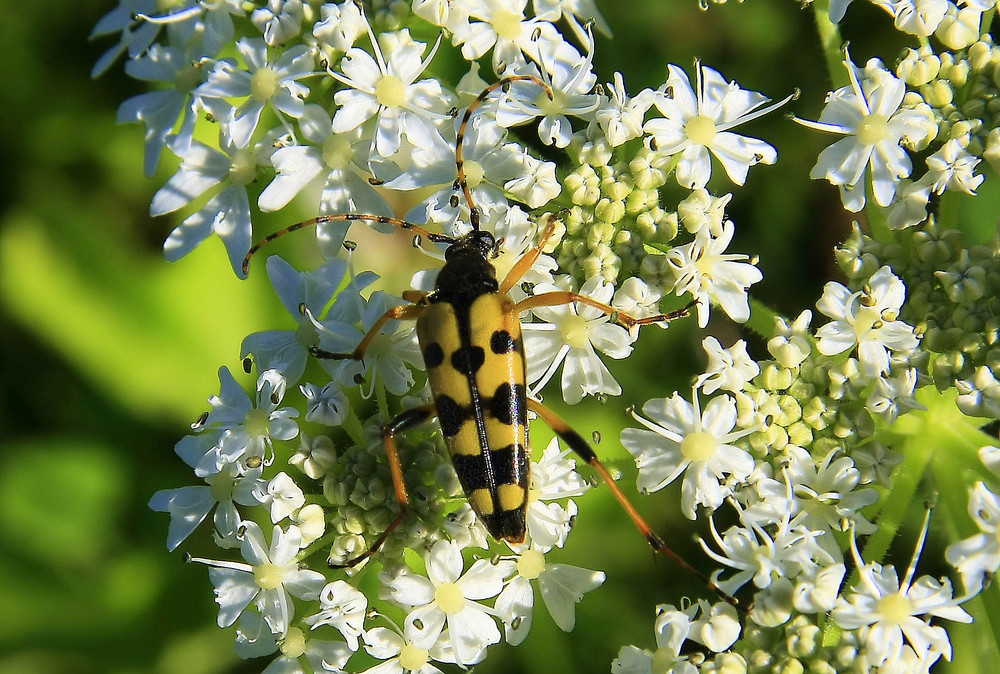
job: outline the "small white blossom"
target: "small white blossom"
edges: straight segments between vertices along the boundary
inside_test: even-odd
[[[933,34],[945,16],[951,3],[946,0],[873,0],[873,4],[880,7],[893,16],[895,26],[898,30],[913,35],[924,37],[928,37]]]
[[[314,672],[321,672],[344,667],[354,651],[344,642],[313,639],[297,627],[290,627],[284,635],[277,635],[272,632],[262,616],[256,613],[245,611],[241,616],[236,628],[235,653],[243,659],[258,658],[278,652],[278,656],[263,670],[261,674],[306,674],[306,670],[299,661],[304,656]]]
[[[981,159],[969,153],[957,139],[951,139],[938,151],[927,157],[926,162],[928,169],[926,179],[930,181],[930,189],[937,194],[941,194],[947,189],[958,191],[973,195],[980,184],[985,180],[985,176],[974,174],[975,167],[980,163]]]
[[[777,158],[776,150],[762,140],[731,133],[731,129],[771,112],[789,101],[791,96],[762,109],[769,99],[758,93],[742,89],[734,82],[728,82],[716,70],[696,63],[696,87],[692,87],[686,72],[674,65],[668,65],[668,78],[655,97],[654,104],[663,116],[648,120],[642,129],[652,137],[656,151],[669,155],[680,154],[677,170],[677,183],[688,189],[704,188],[711,176],[711,154],[720,162],[731,180],[738,185],[744,184],[750,167],[756,164],[773,164]]]
[[[704,394],[711,394],[721,389],[737,393],[741,392],[749,381],[760,373],[760,366],[748,355],[746,342],[741,339],[728,349],[724,349],[716,338],[710,336],[703,340],[702,345],[708,356],[708,363],[703,374],[698,377],[695,385],[702,388]]]
[[[978,481],[969,491],[968,510],[970,517],[981,532],[951,545],[946,550],[946,559],[960,572],[968,595],[978,593],[983,587],[985,578],[989,575],[995,574],[1000,567],[1000,497],[985,485],[982,481]]]
[[[304,16],[304,9],[302,0],[269,0],[264,8],[255,9],[251,14],[251,22],[262,33],[264,40],[268,45],[273,47],[287,42],[299,34]]]
[[[886,207],[893,201],[899,180],[910,176],[912,165],[902,145],[914,145],[929,139],[935,127],[929,110],[903,106],[907,86],[876,59],[870,60],[863,73],[847,58],[844,62],[851,80],[851,85],[837,90],[828,95],[826,104],[818,122],[796,121],[812,128],[846,136],[821,152],[811,174],[814,179],[825,179],[839,187],[845,208],[856,213],[865,205],[865,175],[870,168],[875,201],[881,206]]]
[[[621,388],[597,354],[598,350],[615,359],[625,358],[632,350],[632,338],[624,327],[610,323],[610,317],[601,310],[591,306],[570,304],[536,307],[531,312],[541,321],[523,324],[529,383],[533,394],[543,388],[562,364],[561,388],[563,399],[570,404],[577,404],[587,395],[621,395]],[[603,303],[611,302],[615,288],[600,277],[592,277],[582,287],[578,293]],[[535,295],[561,291],[555,286],[541,284],[535,287]]]
[[[893,274],[890,267],[882,266],[868,281],[863,289],[852,293],[847,287],[832,281],[825,285],[823,295],[817,303],[817,308],[833,320],[817,330],[817,349],[825,355],[835,355],[856,347],[863,372],[872,378],[889,371],[890,353],[908,354],[916,348],[919,342],[913,327],[898,319],[899,311],[904,301],[906,289],[902,281]]]
[[[529,539],[539,549],[546,550],[552,547],[561,547],[569,533],[571,522],[577,511],[576,502],[569,500],[563,505],[556,501],[582,495],[591,485],[577,472],[575,463],[568,457],[570,450],[560,451],[558,439],[554,437],[546,447],[539,461],[532,463],[526,513],[526,526]]]
[[[493,565],[489,560],[479,559],[464,573],[462,555],[456,543],[442,540],[437,542],[425,557],[427,578],[406,570],[397,577],[388,589],[394,601],[412,608],[406,617],[404,629],[414,645],[420,648],[428,649],[435,645],[447,626],[451,646],[458,664],[471,664],[482,649],[500,640],[501,635],[491,614],[492,610],[477,602],[497,596],[503,588],[503,581],[513,570],[514,562],[502,561]]]
[[[763,276],[747,255],[724,252],[732,240],[736,228],[731,221],[725,221],[721,236],[715,237],[706,228],[698,231],[693,242],[673,248],[667,254],[667,261],[675,277],[675,292],[679,296],[689,292],[697,303],[698,322],[700,327],[707,327],[712,303],[717,303],[729,317],[738,322],[745,322],[750,314],[748,288],[761,280]]]
[[[603,102],[595,113],[595,118],[603,131],[608,142],[613,147],[617,147],[628,141],[641,136],[644,117],[654,101],[654,95],[651,89],[644,89],[634,97],[629,97],[625,89],[624,79],[619,71],[614,76],[614,83],[607,83],[607,89],[611,97]]]
[[[450,99],[437,79],[416,80],[426,69],[436,53],[440,38],[422,61],[426,45],[412,39],[407,30],[380,34],[377,38],[368,26],[374,57],[359,47],[350,48],[340,64],[341,72],[330,70],[329,74],[348,87],[335,92],[334,100],[339,106],[332,120],[332,132],[338,134],[353,130],[372,117],[376,117],[376,130],[372,148],[380,156],[390,158],[400,149],[404,136],[415,145],[422,147],[447,145],[434,125],[445,118]]]
[[[282,114],[298,119],[304,112],[304,99],[310,90],[298,81],[312,73],[314,65],[312,51],[304,45],[291,47],[276,58],[269,58],[267,45],[262,39],[245,38],[236,43],[237,49],[248,70],[241,70],[233,60],[219,60],[204,83],[193,91],[198,96],[221,99],[247,97],[246,101],[230,110],[227,120],[227,127],[235,147],[243,148],[250,142],[265,106],[270,106],[283,121]]]
[[[279,472],[266,485],[266,489],[259,489],[254,495],[261,504],[269,509],[272,523],[276,524],[291,515],[305,504],[305,497],[300,487],[284,472]]]
[[[233,624],[253,600],[273,633],[281,636],[287,632],[294,610],[290,595],[303,599],[313,600],[317,598],[325,580],[323,575],[315,571],[300,568],[294,558],[300,548],[301,534],[296,526],[290,526],[286,532],[276,525],[273,530],[271,546],[267,546],[262,532],[255,522],[247,521],[243,523],[241,551],[246,563],[221,562],[198,558],[191,559],[211,566],[209,573],[220,609],[218,625],[225,628]]]
[[[804,310],[790,325],[780,316],[776,317],[774,335],[767,343],[767,349],[779,364],[787,368],[793,368],[799,365],[810,355],[812,347],[809,326],[812,316],[811,310]]]
[[[345,581],[337,580],[325,585],[319,595],[320,611],[316,614],[305,618],[305,623],[314,630],[325,625],[333,626],[344,636],[352,651],[359,649],[359,637],[363,631],[363,625],[368,605],[367,599],[363,593]]]
[[[207,428],[224,431],[221,441],[214,450],[206,454],[196,469],[196,475],[205,476],[218,472],[228,463],[241,460],[245,465],[250,458],[260,458],[267,464],[273,461],[272,440],[290,440],[298,434],[298,426],[294,420],[299,411],[289,407],[278,409],[285,392],[285,381],[276,370],[266,370],[258,377],[256,401],[252,401],[235,380],[227,368],[223,366],[219,372],[221,388],[219,396],[212,396],[209,401],[213,408],[205,423]]]
[[[584,594],[599,587],[605,580],[605,573],[563,564],[550,564],[546,562],[543,552],[535,548],[525,550],[516,556],[516,573],[496,599],[495,609],[504,622],[506,642],[516,646],[525,639],[532,623],[534,596],[531,581],[536,581],[543,603],[556,625],[565,632],[571,631],[575,625],[575,605],[581,601]]]
[[[696,390],[691,404],[675,393],[671,399],[651,399],[642,408],[647,418],[632,414],[646,429],[626,428],[621,433],[621,443],[635,458],[638,469],[637,487],[641,492],[658,491],[684,474],[681,490],[681,511],[690,519],[695,519],[695,508],[701,504],[712,510],[718,508],[731,490],[729,480],[741,481],[746,479],[754,469],[754,460],[748,452],[731,444],[751,431],[733,431],[738,416],[735,401],[728,395],[713,397],[702,413]]]
[[[346,52],[351,48],[359,37],[367,32],[368,26],[366,19],[359,4],[350,0],[338,4],[331,2],[325,2],[320,8],[321,20],[317,21],[313,28],[313,36],[320,42],[340,51]]]
[[[899,659],[906,644],[910,645],[917,654],[936,652],[951,660],[951,645],[945,628],[929,624],[934,617],[965,623],[972,622],[972,617],[961,608],[952,596],[952,587],[947,579],[937,580],[926,575],[914,580],[916,566],[928,523],[926,518],[921,537],[902,582],[898,578],[896,568],[872,562],[865,565],[860,555],[855,538],[851,538],[851,550],[860,573],[860,580],[840,599],[830,616],[841,627],[852,630],[859,629],[869,657],[876,666]]]

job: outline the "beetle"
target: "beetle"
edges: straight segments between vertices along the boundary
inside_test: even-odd
[[[435,233],[401,219],[371,214],[349,213],[319,216],[270,234],[250,249],[242,266],[246,275],[252,255],[270,240],[301,228],[331,222],[361,220],[391,225],[446,246],[444,262],[431,292],[406,291],[402,297],[410,303],[388,309],[373,325],[352,353],[336,353],[313,347],[310,351],[317,358],[361,360],[373,339],[389,320],[414,320],[432,395],[432,402],[408,409],[388,421],[382,435],[399,510],[398,516],[364,553],[336,567],[352,567],[374,554],[410,513],[410,501],[395,441],[396,435],[437,417],[457,474],[472,509],[494,539],[516,544],[525,542],[530,462],[528,411],[543,419],[562,440],[600,476],[654,550],[669,557],[735,606],[736,601],[721,591],[714,582],[670,549],[645,521],[617,485],[588,442],[552,410],[527,396],[525,355],[519,314],[534,307],[580,303],[600,310],[625,327],[664,322],[687,315],[688,309],[636,319],[592,298],[569,291],[544,292],[516,302],[509,294],[534,264],[557,229],[558,215],[548,215],[538,242],[524,254],[501,280],[491,260],[498,256],[501,242],[480,227],[480,215],[465,177],[462,149],[464,132],[474,110],[497,88],[522,79],[539,84],[551,98],[551,88],[533,76],[510,76],[487,87],[466,110],[456,136],[456,190],[460,188],[469,207],[471,231],[457,238]]]

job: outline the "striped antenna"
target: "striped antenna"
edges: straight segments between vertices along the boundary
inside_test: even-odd
[[[456,148],[457,184],[461,189],[470,210],[470,223],[474,231],[479,231],[480,213],[474,201],[471,191],[468,184],[464,167],[463,142],[467,125],[474,111],[483,103],[490,93],[510,83],[520,81],[530,81],[543,88],[550,100],[554,98],[553,92],[550,86],[540,79],[532,75],[514,75],[503,78],[485,88],[467,108],[458,129],[456,140]]]
[[[450,244],[454,242],[453,238],[445,235],[433,233],[420,226],[408,222],[398,218],[372,214],[358,213],[346,213],[344,214],[335,214],[323,215],[291,225],[266,236],[250,248],[242,263],[242,272],[244,277],[248,275],[249,267],[252,258],[263,246],[277,238],[306,227],[332,222],[342,221],[351,222],[360,220],[392,225],[400,229],[411,231],[433,242]]]

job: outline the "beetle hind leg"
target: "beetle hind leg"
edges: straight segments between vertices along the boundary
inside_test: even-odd
[[[587,441],[554,412],[539,402],[529,399],[528,408],[535,413],[582,459],[595,470],[601,479],[608,487],[654,551],[672,559],[676,564],[702,581],[707,587],[733,606],[741,608],[736,599],[724,591],[708,576],[694,567],[669,547],[665,543],[652,529],[621,490]]]

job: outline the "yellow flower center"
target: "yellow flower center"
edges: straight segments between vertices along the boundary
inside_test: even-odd
[[[435,602],[444,613],[449,614],[457,613],[463,608],[465,601],[464,596],[456,583],[446,582],[437,586],[435,590]]]
[[[289,658],[297,658],[305,653],[306,639],[301,629],[294,627],[290,627],[280,646],[281,654]]]
[[[262,437],[268,435],[269,415],[267,411],[262,409],[253,409],[244,417],[244,428],[248,435],[252,437]]]
[[[510,40],[514,40],[520,35],[522,18],[520,14],[507,10],[500,10],[494,14],[492,25],[495,31],[499,37]]]
[[[256,160],[249,149],[242,149],[230,158],[229,178],[235,185],[248,185],[256,179]]]
[[[689,119],[685,126],[685,134],[692,143],[699,145],[707,145],[716,137],[716,125],[713,119],[705,115],[697,115]]]
[[[377,100],[380,105],[390,108],[400,107],[405,101],[405,85],[397,76],[391,75],[384,75],[379,80],[375,89],[375,95]]]
[[[261,589],[268,590],[279,588],[283,580],[283,572],[281,567],[269,562],[258,566],[253,567],[254,578],[255,582]]]
[[[175,88],[181,93],[186,94],[201,83],[202,79],[202,69],[197,66],[193,63],[189,63],[179,70],[175,82]]]
[[[668,674],[674,671],[674,667],[677,663],[677,658],[674,652],[668,647],[663,647],[654,652],[651,661],[651,670],[652,674]]]
[[[278,91],[278,77],[274,70],[268,67],[263,67],[255,72],[251,77],[250,90],[251,88],[251,96],[259,100],[268,100],[274,96]]]
[[[518,559],[517,567],[519,575],[528,580],[535,580],[544,570],[546,565],[543,553],[536,550],[527,550]]]
[[[888,121],[886,117],[878,113],[872,113],[864,117],[858,125],[856,135],[860,143],[864,145],[874,145],[888,137],[889,134]]]
[[[718,446],[718,442],[714,435],[705,431],[696,431],[686,435],[680,443],[680,449],[685,458],[691,461],[703,462],[708,460],[713,457]]]
[[[339,170],[347,168],[353,158],[354,153],[350,140],[341,134],[332,134],[324,140],[322,148],[322,157],[324,162],[330,169]]]
[[[427,664],[428,660],[428,651],[417,647],[411,644],[406,644],[401,650],[399,656],[399,665],[406,671],[417,671]]]
[[[233,478],[224,471],[205,478],[210,488],[210,493],[214,501],[221,502],[231,500],[234,483]]]
[[[572,348],[582,348],[589,340],[589,335],[590,327],[587,321],[583,317],[576,315],[571,315],[562,320],[560,324],[560,329],[564,342]]]
[[[877,611],[888,621],[893,623],[900,624],[912,615],[912,603],[909,598],[900,593],[886,595],[879,599],[877,604],[878,608]]]
[[[466,160],[464,163],[464,170],[468,186],[472,189],[476,188],[482,183],[484,176],[484,171],[482,167],[478,162],[471,160]]]

